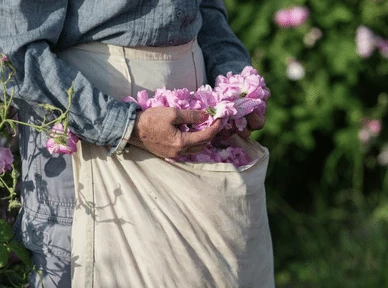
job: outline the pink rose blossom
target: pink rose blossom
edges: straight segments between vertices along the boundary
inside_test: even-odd
[[[315,27],[314,27],[306,34],[305,35],[303,39],[304,42],[307,47],[312,47],[316,44],[317,40],[319,40],[322,36],[322,32],[319,28]]]
[[[309,15],[309,11],[306,7],[296,6],[290,9],[290,24],[292,27],[296,27],[301,25],[307,20]]]
[[[370,130],[368,130],[364,128],[360,130],[359,130],[358,134],[358,138],[362,144],[367,144],[369,141],[371,137],[371,135],[369,131]]]
[[[356,39],[355,37],[357,53],[363,58],[366,58],[370,56],[374,51],[376,47],[375,44],[375,37],[376,37],[372,31],[368,28],[362,25],[357,28],[356,33]]]
[[[376,46],[380,53],[383,57],[388,58],[388,41],[387,39],[383,39],[379,37],[377,37],[376,42]]]
[[[1,56],[1,61],[4,63],[8,61],[8,58],[4,55]]]
[[[233,119],[234,126],[240,131],[243,131],[247,126],[247,121],[245,117],[241,118]]]
[[[281,10],[277,11],[274,18],[276,23],[282,28],[286,28],[291,27],[290,20],[289,11],[284,9],[285,10]]]
[[[123,102],[125,103],[134,102],[138,103],[138,101],[132,97],[131,96],[127,96],[123,98],[122,101]]]
[[[200,87],[199,87],[197,91],[193,94],[194,99],[196,99],[200,105],[199,104],[200,109],[208,109],[208,107],[215,107],[217,103],[221,100],[220,95],[214,91],[213,90],[210,85],[204,85]]]
[[[372,135],[377,136],[380,134],[381,130],[381,121],[379,120],[373,119],[368,121],[367,126],[369,130]]]
[[[65,135],[64,130],[64,125],[60,123],[54,125],[51,131],[50,136],[46,143],[46,147],[50,154],[71,154],[77,151],[76,143],[79,140],[77,136],[68,129],[67,130]]]
[[[143,111],[144,110],[147,108],[149,108],[149,103],[148,98],[149,100],[148,92],[146,90],[142,90],[137,93],[137,100]]]
[[[297,27],[301,25],[307,20],[309,15],[309,10],[305,7],[299,6],[295,6],[288,9],[283,9],[276,12],[274,18],[275,22],[282,28],[286,28]]]
[[[388,166],[388,144],[385,144],[378,155],[377,158],[378,163],[383,166]]]
[[[236,114],[237,112],[237,111],[235,107],[235,103],[230,101],[222,101],[218,103],[217,103],[215,107],[214,107],[216,111],[214,116],[213,117],[214,120],[222,118],[227,118]]]
[[[305,75],[305,69],[303,65],[299,62],[294,59],[293,59],[289,61],[288,60],[286,74],[289,79],[295,81],[303,79]]]
[[[368,143],[372,137],[377,137],[380,133],[382,129],[382,127],[381,120],[377,119],[373,119],[363,118],[361,121],[361,128],[358,133],[358,137],[361,143],[364,144],[368,144]]]
[[[4,147],[0,147],[0,174],[11,169],[12,168],[11,166],[12,162],[13,164],[14,158],[12,154],[10,148]]]
[[[373,52],[377,49],[383,57],[388,58],[388,39],[384,39],[381,37],[373,33],[370,29],[362,25],[357,28],[356,33],[356,37],[355,37],[357,53],[363,58],[367,58],[371,56]]]
[[[263,77],[253,73],[251,70],[247,69],[240,74],[234,75],[229,72],[226,76],[221,75],[216,78],[215,86],[214,90],[220,94],[222,99],[225,100],[234,101],[238,99],[243,97],[254,98],[258,98],[262,99],[268,96],[269,92],[267,88]]]
[[[237,166],[241,166],[249,164],[250,160],[250,159],[247,153],[240,147],[229,147],[225,150],[229,150],[231,154],[230,158],[235,160],[238,164]]]
[[[216,119],[221,119],[223,129],[229,129],[236,127],[241,131],[248,125],[245,116],[253,112],[261,115],[265,114],[266,104],[265,100],[270,96],[270,92],[266,85],[264,78],[260,76],[252,66],[246,66],[240,74],[234,74],[230,71],[225,75],[220,75],[216,78],[216,82],[214,88],[208,85],[204,85],[198,88],[197,91],[190,91],[186,88],[170,90],[164,87],[156,89],[153,96],[149,97],[148,93],[144,90],[137,93],[136,99],[130,96],[123,97],[123,102],[135,102],[139,104],[143,110],[153,107],[172,107],[178,109],[202,110],[208,114],[207,120],[201,123],[193,125],[180,125],[178,128],[182,131],[189,132],[193,132],[205,129],[211,125]],[[208,143],[207,148],[203,151],[194,155],[188,155],[166,160],[172,162],[176,161],[195,162],[207,162],[211,163],[216,162],[232,163],[236,166],[246,165],[249,161],[249,157],[240,147],[228,147],[223,149],[213,146],[213,143]]]
[[[264,108],[266,104],[263,100],[259,99],[245,98],[240,98],[242,99],[238,99],[235,101],[235,105],[237,112],[237,113],[231,117],[234,119],[239,118],[241,118],[251,113],[255,110],[259,108],[260,106],[264,106]]]
[[[244,68],[240,74],[242,75],[240,76],[247,77],[253,75],[259,76],[259,75],[256,69],[251,66],[248,66],[244,67]],[[264,78],[260,77],[260,80],[264,81]],[[266,83],[260,83],[260,85],[264,85]]]

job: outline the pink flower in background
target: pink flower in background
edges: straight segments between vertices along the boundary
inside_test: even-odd
[[[385,144],[378,155],[377,158],[378,163],[383,166],[388,166],[388,144]]]
[[[382,129],[382,125],[381,120],[377,119],[373,119],[363,118],[361,121],[361,128],[358,133],[358,137],[361,143],[364,144],[368,144],[368,143],[372,137],[377,137],[380,133]]]
[[[80,139],[74,134],[68,128],[65,134],[64,130],[64,126],[60,123],[61,124],[55,124],[52,129],[50,134],[50,138],[46,141],[46,147],[50,154],[71,154],[77,151],[76,143]]]
[[[313,27],[307,34],[305,34],[303,39],[304,43],[307,47],[313,47],[316,43],[322,36],[323,35],[322,31],[318,28],[317,27]]]
[[[371,30],[365,26],[362,25],[357,28],[356,33],[356,37],[355,37],[357,53],[363,58],[369,58],[375,50],[378,50],[383,57],[388,58],[388,39],[384,39],[377,35]]]
[[[383,57],[388,58],[388,41],[387,39],[383,39],[379,37],[377,37],[375,41],[375,44],[380,53]]]
[[[287,76],[290,80],[294,80],[294,81],[303,79],[305,75],[305,69],[303,65],[299,62],[294,59],[292,59],[287,62],[287,67],[286,72]]]
[[[356,33],[356,39],[355,37],[357,53],[363,58],[366,58],[370,56],[374,51],[376,47],[375,44],[375,40],[376,36],[374,34],[370,29],[362,25],[357,28]]]
[[[309,14],[309,10],[305,7],[301,6],[296,6],[289,8],[280,10],[275,13],[274,19],[278,26],[282,28],[286,28],[297,27],[305,23],[308,18]]]
[[[369,130],[372,135],[377,136],[380,134],[382,128],[381,121],[382,120],[380,120],[373,119],[368,121],[367,126]]]
[[[278,11],[277,11],[274,18],[276,23],[281,27],[283,28],[287,28],[291,27],[290,22],[290,14],[288,10],[283,9]]]
[[[4,63],[8,61],[8,58],[4,55],[1,56],[1,61]]]
[[[360,141],[362,144],[366,144],[370,141],[371,135],[369,131],[365,128],[361,128],[363,129],[360,129],[358,133],[358,137]]]
[[[12,162],[13,164],[14,158],[10,149],[11,148],[4,147],[0,147],[0,174],[11,169],[12,168],[11,166]]]

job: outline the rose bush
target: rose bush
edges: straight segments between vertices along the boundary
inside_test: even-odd
[[[13,91],[7,91],[7,84],[12,78],[16,72],[12,65],[4,54],[0,56],[0,81],[2,94],[0,98],[0,213],[1,217],[0,222],[0,279],[1,287],[22,287],[26,284],[29,271],[33,269],[31,258],[28,250],[19,243],[14,240],[12,226],[15,220],[21,205],[18,198],[18,181],[20,166],[17,137],[17,125],[27,125],[49,135],[46,146],[50,153],[63,153],[70,154],[76,151],[76,144],[78,137],[71,133],[67,127],[68,119],[68,112],[70,107],[73,91],[72,87],[68,90],[69,102],[68,108],[65,112],[52,106],[43,104],[41,106],[49,113],[57,110],[59,117],[50,121],[45,116],[43,122],[38,125],[22,122],[18,120],[17,111],[13,106]]]
[[[272,94],[271,101],[267,108],[267,119],[265,129],[255,133],[254,138],[269,149],[271,155],[266,183],[269,215],[274,242],[276,281],[278,287],[388,287],[388,277],[385,272],[388,265],[388,255],[384,245],[388,229],[388,128],[388,57],[387,51],[388,27],[388,1],[380,0],[341,1],[331,0],[278,0],[248,1],[226,0],[231,26],[250,51],[254,66],[266,80]]]

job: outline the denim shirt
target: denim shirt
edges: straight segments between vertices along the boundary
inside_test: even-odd
[[[69,128],[83,140],[94,144],[111,146],[117,153],[126,144],[123,135],[130,135],[138,106],[134,104],[120,102],[104,94],[95,87],[77,70],[57,58],[56,53],[72,46],[93,41],[122,46],[170,46],[184,44],[196,37],[203,51],[209,83],[213,84],[216,76],[231,71],[237,73],[250,63],[249,54],[228,25],[226,11],[222,0],[113,0],[55,0],[28,1],[24,0],[0,0],[0,52],[6,55],[17,71],[14,81],[7,87],[8,91],[15,91],[15,105],[20,111],[19,116],[23,121],[39,122],[42,112],[37,105],[41,103],[48,103],[64,110],[68,103],[67,91],[74,82],[74,94],[69,115]],[[45,136],[27,127],[20,127],[20,149],[22,160],[22,207],[15,225],[18,238],[28,248],[34,251],[49,254],[70,256],[70,236],[74,201],[74,189],[70,155],[50,155],[45,148]]]

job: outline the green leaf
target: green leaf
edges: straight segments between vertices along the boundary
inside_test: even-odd
[[[379,222],[380,221],[384,221],[388,222],[388,203],[384,203],[375,209],[375,210],[372,217],[372,221],[375,223]]]
[[[24,264],[28,266],[32,266],[32,261],[31,256],[28,250],[22,245],[14,240],[13,240],[9,243],[9,247],[11,250]]]
[[[332,22],[350,22],[353,18],[354,17],[352,12],[349,7],[347,7],[343,5],[336,5],[332,11],[331,10],[330,17]]]
[[[6,245],[1,243],[0,246],[0,268],[4,267],[8,262],[9,256],[9,252],[6,246]]]
[[[10,240],[13,236],[13,232],[12,228],[10,224],[4,220],[0,219],[0,243],[6,242]]]

